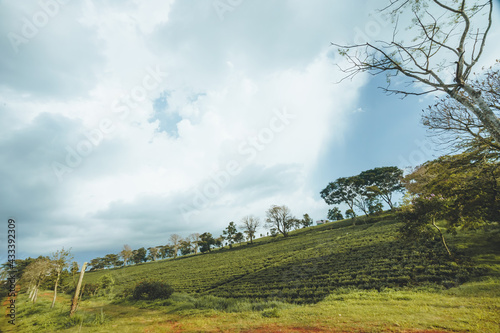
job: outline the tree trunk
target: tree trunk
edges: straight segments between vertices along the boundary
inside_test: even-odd
[[[38,284],[35,286],[34,292],[32,298],[32,302],[35,303],[36,303],[37,299],[38,291],[40,283],[36,283]]]
[[[475,105],[462,96],[461,97],[458,93],[452,94],[452,97],[458,101],[468,109],[476,115],[486,128],[490,134],[497,143],[500,143],[500,120],[494,113],[488,105],[486,101],[481,97],[481,92],[475,90],[470,86],[465,83],[462,87],[463,89],[470,97],[475,104]]]
[[[29,300],[31,301],[33,300],[34,290],[36,288],[32,285],[30,285],[29,290]]]
[[[437,226],[435,222],[435,218],[432,218],[432,225],[437,229],[439,233],[443,244],[449,256],[452,257],[452,255],[445,241],[444,235],[442,234],[441,229]]]
[[[74,297],[72,301],[70,312],[69,316],[71,317],[74,313],[75,312],[77,307],[79,294],[85,271],[87,264],[87,262],[84,262],[83,266],[82,266],[78,283],[76,288]]]
[[[387,202],[389,206],[391,211],[394,209],[392,201],[390,197],[387,197]]]
[[[59,269],[57,272],[57,276],[54,289],[54,293],[53,300],[51,306],[51,308],[54,308],[57,296],[57,292],[58,284],[60,277],[61,272]]]

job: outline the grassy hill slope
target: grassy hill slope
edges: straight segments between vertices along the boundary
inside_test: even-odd
[[[398,239],[397,230],[399,223],[388,213],[374,220],[353,226],[351,221],[346,220],[295,231],[288,238],[278,237],[268,237],[257,240],[253,245],[243,245],[214,251],[208,254],[199,254],[120,268],[86,273],[84,282],[95,283],[103,274],[111,274],[116,281],[119,293],[130,289],[138,282],[145,279],[159,279],[170,283],[177,292],[235,298],[274,299],[299,303],[313,303],[321,300],[334,290],[344,287],[354,287],[362,289],[378,289],[433,284],[448,287],[456,286],[476,276],[487,274],[487,269],[481,268],[471,259],[471,255],[482,256],[485,264],[489,263],[491,271],[498,267],[499,252],[494,251],[495,239],[485,240],[484,235],[474,234],[464,235],[448,240],[455,252],[455,258],[449,258],[438,242],[431,242],[424,246],[407,244]],[[476,243],[474,236],[486,243],[467,252],[468,246]],[[499,236],[497,232],[489,238]]]
[[[94,283],[105,274],[110,274],[117,280],[112,294],[85,298],[80,302],[77,314],[69,318],[71,295],[60,293],[55,307],[51,309],[52,291],[43,291],[35,305],[29,301],[26,294],[21,293],[17,301],[18,312],[15,326],[0,320],[0,332],[205,332],[402,332],[442,333],[447,332],[500,332],[500,231],[498,226],[475,232],[462,232],[455,236],[447,235],[448,242],[455,254],[455,258],[449,258],[439,242],[418,246],[402,243],[397,236],[398,223],[389,213],[369,222],[352,226],[352,221],[342,221],[295,231],[287,238],[263,238],[251,245],[244,245],[212,252],[115,269],[86,273],[85,283]],[[119,298],[114,296],[130,289],[138,282],[147,278],[164,280],[172,284],[177,291],[168,300],[136,301],[129,297]],[[299,305],[276,301],[266,302],[271,299],[313,304]]]

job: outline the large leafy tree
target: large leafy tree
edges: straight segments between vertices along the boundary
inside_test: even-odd
[[[215,245],[216,242],[211,233],[207,232],[206,232],[202,234],[201,233],[199,244],[201,253],[202,252],[210,252],[213,245]]]
[[[172,246],[167,244],[167,245],[157,247],[159,248],[159,252],[162,259],[173,257],[174,253]]]
[[[286,205],[281,206],[273,205],[266,212],[267,219],[266,220],[266,225],[271,229],[275,229],[285,237],[287,237],[289,232],[297,225],[297,220],[291,213],[290,209]]]
[[[329,209],[327,217],[331,220],[333,221],[342,220],[343,218],[343,216],[339,208],[338,207],[334,207],[331,209]]]
[[[132,261],[136,264],[147,261],[147,250],[143,247],[133,251]]]
[[[237,232],[235,236],[234,237],[235,242],[238,242],[236,243],[241,244],[245,239],[245,237],[243,233],[241,232]]]
[[[493,0],[483,1],[459,0],[390,0],[388,5],[384,10],[392,15],[395,24],[392,39],[353,45],[332,44],[338,46],[340,52],[350,63],[350,67],[344,68],[347,78],[362,72],[366,72],[376,75],[385,73],[390,86],[384,88],[387,92],[405,95],[419,95],[436,92],[442,92],[459,103],[469,111],[474,114],[495,141],[500,144],[500,120],[478,89],[471,84],[470,76],[481,57],[492,25]],[[403,14],[411,13],[413,19],[407,28],[411,36],[401,36],[401,31],[406,31],[397,25],[404,20]],[[410,84],[403,86],[408,88],[391,88],[390,81],[397,76],[406,78]]]
[[[367,217],[370,213],[371,207],[376,204],[377,198],[376,200],[376,195],[368,190],[368,184],[365,179],[364,179],[360,175],[354,176],[349,178],[353,186],[354,193],[356,194],[353,201],[354,206],[361,210]]]
[[[104,258],[99,257],[91,260],[89,264],[90,270],[91,271],[99,270],[102,269],[106,268],[106,263],[104,259]]]
[[[181,241],[180,246],[180,250],[182,255],[187,255],[192,253],[193,251],[192,244],[190,240],[189,239],[185,239]]]
[[[238,233],[237,228],[234,222],[230,222],[228,226],[223,231],[223,237],[228,243],[230,248],[232,248],[232,245],[236,242],[235,237],[237,233]]]
[[[119,260],[119,255],[115,254],[108,254],[103,258],[102,258],[106,267],[115,267],[120,266],[124,263],[123,262]]]
[[[404,239],[408,240],[433,239],[435,236],[434,230],[437,230],[437,232],[445,249],[450,257],[452,256],[451,252],[447,245],[445,238],[441,229],[437,224],[437,219],[440,219],[446,216],[446,211],[449,200],[440,195],[439,196],[432,194],[428,196],[417,196],[413,197],[410,203],[402,206],[397,215],[405,222],[400,229],[400,233]]]
[[[364,186],[366,194],[379,197],[387,203],[392,210],[394,207],[392,200],[393,193],[399,191],[403,191],[404,187],[402,181],[403,175],[403,171],[396,167],[392,166],[390,167],[380,167],[361,172],[359,178]]]
[[[354,212],[355,200],[357,196],[357,188],[354,177],[341,177],[334,181],[329,183],[327,187],[320,192],[321,197],[324,199],[327,204],[331,205],[344,203],[348,205],[350,210]]]
[[[410,193],[420,196],[441,195],[445,198],[450,200],[446,212],[446,218],[452,230],[460,227],[465,228],[476,228],[489,221],[500,221],[500,155],[494,150],[477,142],[472,145],[463,153],[449,156],[444,156],[432,161],[425,163],[405,178],[406,187]]]

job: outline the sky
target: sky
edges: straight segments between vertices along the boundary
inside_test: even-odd
[[[0,0],[0,153],[0,216],[6,221],[12,217],[16,222],[16,257],[21,258],[49,255],[60,248],[69,248],[80,263],[110,253],[119,253],[125,244],[138,248],[168,244],[169,235],[210,232],[218,237],[231,220],[239,225],[243,216],[254,215],[265,221],[265,211],[272,205],[287,205],[298,218],[307,213],[315,220],[325,219],[329,207],[318,194],[332,180],[380,166],[415,166],[440,155],[427,138],[426,131],[420,123],[421,110],[434,101],[434,96],[407,97],[387,96],[377,87],[385,85],[385,78],[359,74],[351,80],[341,80],[346,75],[338,68],[347,64],[330,43],[354,43],[386,38],[392,30],[390,21],[376,13],[387,1],[211,0],[204,1],[132,0],[81,1],[59,0],[22,1]],[[488,45],[482,61],[484,65],[491,64],[500,51],[497,45]],[[0,260],[7,260],[6,236],[1,238]],[[491,40],[499,37],[497,9]],[[7,233],[7,222],[0,233]]]

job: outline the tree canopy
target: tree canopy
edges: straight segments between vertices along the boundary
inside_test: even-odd
[[[409,192],[418,196],[441,195],[449,200],[448,204],[442,209],[446,209],[446,218],[451,228],[475,228],[489,221],[500,221],[500,155],[489,147],[476,143],[463,153],[449,156],[444,156],[432,161],[426,162],[405,178],[406,187]]]
[[[396,167],[381,167],[368,170],[362,172],[358,175],[349,177],[341,177],[334,181],[329,183],[326,188],[319,193],[328,205],[345,203],[349,208],[349,215],[356,215],[354,209],[356,207],[368,216],[369,215],[382,210],[382,204],[378,201],[381,197],[393,210],[392,194],[397,191],[403,191],[402,179],[403,171]],[[338,212],[332,212],[332,217],[333,215]]]

